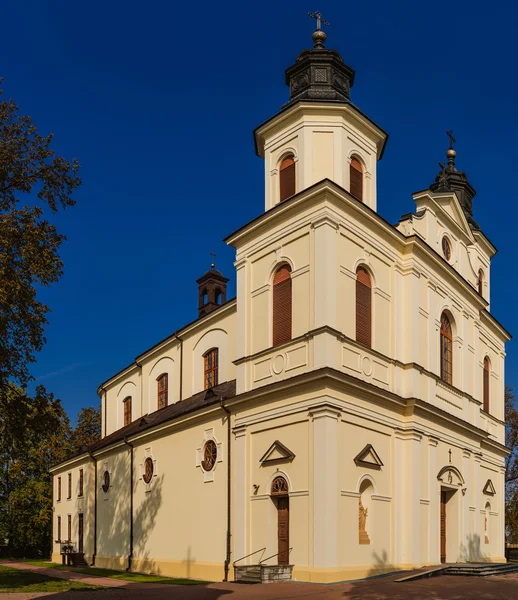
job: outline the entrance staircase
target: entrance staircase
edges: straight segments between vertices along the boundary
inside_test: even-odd
[[[70,561],[71,566],[78,568],[88,568],[88,564],[86,562],[84,558],[84,553],[69,553]]]
[[[468,563],[462,564],[456,564],[447,566],[440,574],[448,575],[467,576],[475,576],[482,577],[496,575],[502,575],[515,572],[518,572],[518,563]]]
[[[237,583],[246,583],[250,584],[261,583],[270,583],[291,581],[292,575],[293,565],[276,565],[256,564],[254,565],[234,566],[234,581]]]

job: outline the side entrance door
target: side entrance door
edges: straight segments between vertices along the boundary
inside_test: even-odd
[[[83,515],[81,512],[78,516],[78,550],[79,554],[84,552],[83,546],[84,546],[83,542],[84,538],[84,522]]]
[[[441,500],[440,523],[440,535],[441,537],[440,546],[441,558],[440,556],[441,563],[446,563],[446,500],[447,502],[446,492],[441,491]]]
[[[289,565],[289,496],[277,496],[278,524],[278,565]]]

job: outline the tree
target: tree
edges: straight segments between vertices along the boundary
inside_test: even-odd
[[[505,474],[506,496],[506,525],[507,541],[511,543],[518,543],[518,410],[515,405],[515,395],[512,388],[506,385],[505,394],[505,430],[506,434],[505,439],[506,446],[510,450],[510,454],[506,458],[506,470]]]
[[[36,390],[36,394],[31,398],[20,388],[10,385],[0,391],[0,539],[8,538],[8,551],[13,555],[29,555],[40,552],[48,554],[50,550],[52,503],[52,484],[48,468],[66,459],[70,452],[70,422],[60,402],[41,385]]]
[[[78,452],[83,448],[90,446],[90,445],[101,438],[101,406],[96,407],[98,408],[92,407],[83,408],[79,413],[77,417],[77,423],[71,437],[71,445],[73,451]]]
[[[37,299],[37,288],[56,282],[62,274],[63,265],[58,253],[59,247],[65,238],[46,217],[75,204],[71,193],[82,184],[78,176],[79,166],[75,158],[70,162],[59,156],[50,147],[54,135],[40,136],[30,117],[19,114],[17,105],[11,100],[1,100],[0,105],[0,352],[0,389],[6,388],[10,381],[18,381],[23,388],[30,378],[28,367],[45,342],[44,333],[49,308]],[[24,197],[27,204],[21,204]]]

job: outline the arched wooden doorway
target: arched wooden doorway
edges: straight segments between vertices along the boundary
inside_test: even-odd
[[[278,540],[278,565],[289,565],[289,507],[288,484],[284,477],[278,475],[272,483],[271,496],[277,508],[278,522],[277,534]]]

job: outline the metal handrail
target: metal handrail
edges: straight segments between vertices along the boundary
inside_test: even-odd
[[[236,564],[236,563],[262,551],[264,552],[266,549],[266,547],[261,548],[261,549],[251,553],[238,559],[232,563],[234,567]]]
[[[262,559],[259,563],[260,565],[264,562],[279,555],[282,552],[279,552],[275,554],[266,558],[267,559]],[[293,547],[288,549],[288,554],[292,552]]]

